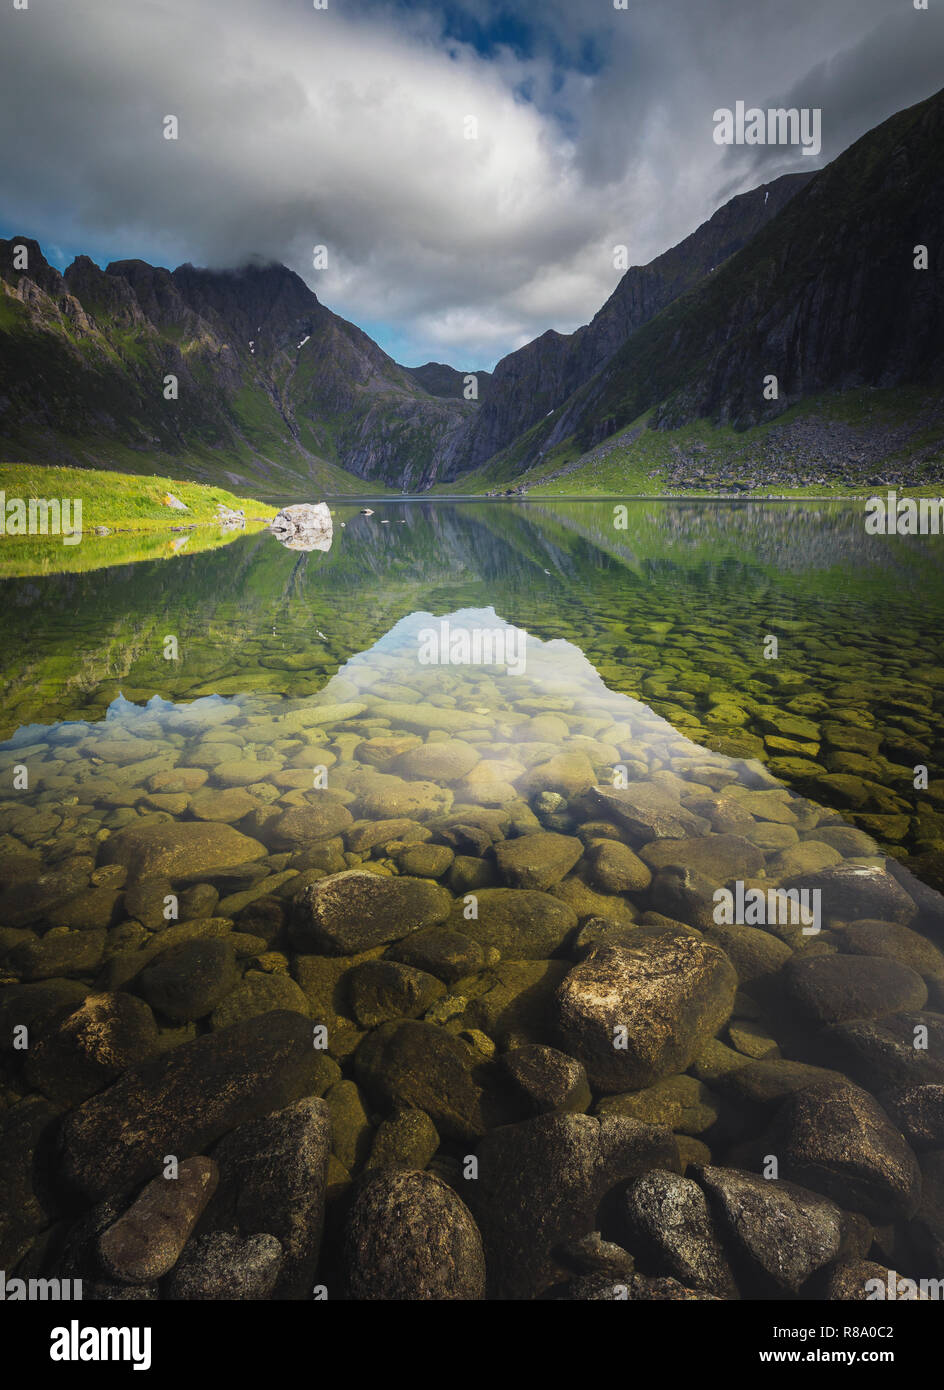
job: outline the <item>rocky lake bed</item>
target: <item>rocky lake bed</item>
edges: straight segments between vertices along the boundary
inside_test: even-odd
[[[85,1299],[862,1300],[889,1278],[938,1280],[944,1261],[944,921],[939,734],[944,672],[927,657],[895,688],[895,654],[869,684],[820,662],[807,682],[775,674],[706,687],[669,654],[674,634],[650,615],[627,655],[528,634],[525,670],[417,659],[436,609],[404,616],[322,679],[301,647],[238,681],[193,669],[189,694],[122,697],[82,714],[73,692],[47,722],[25,722],[0,748],[0,1260],[8,1279],[82,1279]],[[453,608],[453,627],[508,630],[492,608]],[[647,665],[642,699],[613,688],[635,661]],[[908,790],[904,773],[920,751],[931,772],[922,791]],[[718,911],[722,893],[758,904],[754,915]]]

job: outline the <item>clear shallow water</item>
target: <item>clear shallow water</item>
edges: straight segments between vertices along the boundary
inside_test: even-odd
[[[630,504],[627,528],[615,528],[610,503],[558,505],[379,504],[372,518],[339,509],[331,552],[299,556],[258,535],[191,557],[6,582],[2,770],[7,785],[25,767],[29,784],[0,797],[0,974],[6,983],[4,1028],[35,1000],[38,1056],[6,1054],[7,1116],[39,1098],[111,1134],[94,1098],[138,1064],[283,1007],[325,1025],[329,1066],[317,1083],[332,1111],[336,1210],[403,1105],[428,1115],[434,1134],[407,1164],[437,1173],[467,1197],[485,1237],[486,1265],[505,1267],[498,1194],[462,1186],[463,1155],[549,1102],[514,1071],[516,1049],[550,1045],[587,1069],[591,1090],[557,1106],[670,1127],[685,1161],[754,1171],[780,1113],[784,1174],[897,1235],[858,1234],[858,1256],[900,1253],[925,1276],[938,1238],[903,1131],[933,1170],[939,1059],[941,791],[944,590],[934,541],[866,538],[858,510],[804,505]],[[736,885],[821,892],[819,931],[800,922],[719,923],[714,893]],[[892,1109],[895,1125],[860,1114],[861,1144],[837,1176],[830,1150],[834,1094],[801,1115],[795,1094],[845,1078]],[[145,1002],[123,1053],[105,1058],[64,1023],[88,989]],[[526,631],[518,669],[427,660],[445,619],[455,633]],[[540,1267],[488,1273],[496,1296],[529,1296],[586,1269],[548,1253]],[[611,1231],[648,1277],[680,1272],[635,1215]],[[88,1177],[102,1159],[87,1136],[51,1175],[87,1199],[111,1195]],[[351,869],[419,896],[359,900],[364,881],[343,880],[339,902],[318,884]],[[594,947],[620,966],[622,983],[580,974]],[[930,1010],[931,1050],[912,1047],[913,1015]],[[731,1280],[689,1274],[681,1283],[732,1297]],[[155,983],[146,969],[171,948],[183,957]],[[19,1253],[31,1250],[40,1218],[12,1235]],[[113,1175],[114,1190],[152,1175],[145,1166]],[[330,1238],[322,1262],[333,1272],[340,1257]],[[430,1029],[411,1045],[406,1017]],[[915,765],[928,767],[928,787],[914,790]],[[178,1144],[188,1147],[189,1119],[180,1113]],[[613,1028],[630,1030],[614,1061]],[[776,1294],[798,1291],[767,1271]]]

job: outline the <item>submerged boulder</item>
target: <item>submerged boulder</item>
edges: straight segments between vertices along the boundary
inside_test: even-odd
[[[481,1300],[485,1294],[485,1261],[481,1237],[468,1207],[452,1189],[431,1173],[389,1168],[368,1173],[357,1191],[346,1225],[343,1259],[349,1296],[354,1299],[410,1301],[421,1300]]]
[[[727,957],[715,947],[694,937],[675,935],[650,939],[633,948],[597,946],[567,975],[555,998],[556,1025],[564,1050],[584,1064],[593,1087],[606,1093],[642,1089],[665,1077],[686,1070],[705,1043],[714,1036],[731,1015],[738,979]]]
[[[231,1129],[317,1091],[323,1056],[313,1048],[310,1022],[300,1014],[280,1011],[256,1017],[216,1033],[204,1035],[126,1073],[122,1078],[66,1116],[58,1136],[60,1183],[91,1203],[119,1193],[160,1171],[168,1152],[182,1159],[202,1152]]]
[[[360,870],[351,870],[319,880],[305,889],[295,901],[291,926],[292,941],[297,949],[337,955],[351,954],[403,938],[414,932],[441,924],[448,916],[454,902],[448,890],[430,879],[405,876],[387,877]]]

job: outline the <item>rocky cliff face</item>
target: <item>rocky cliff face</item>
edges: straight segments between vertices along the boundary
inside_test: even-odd
[[[436,481],[449,481],[482,464],[555,409],[602,368],[637,330],[720,266],[770,222],[813,175],[791,174],[731,200],[688,238],[644,267],[631,267],[593,320],[569,336],[550,331],[499,361],[480,410],[439,447],[431,469]]]
[[[137,261],[115,262],[103,270],[83,255],[62,275],[48,264],[35,241],[19,237],[0,242],[0,439],[5,456],[45,462],[89,462],[146,453],[148,470],[199,460],[217,450],[219,477],[267,480],[273,487],[316,477],[332,491],[354,490],[358,484],[338,471],[402,488],[417,484],[439,441],[476,409],[475,404],[430,393],[414,375],[394,362],[364,333],[323,306],[299,277],[282,266],[251,266],[234,272],[214,272],[185,265],[172,272]],[[165,376],[177,377],[177,400],[165,399]],[[17,247],[26,248],[26,268],[17,269]]]

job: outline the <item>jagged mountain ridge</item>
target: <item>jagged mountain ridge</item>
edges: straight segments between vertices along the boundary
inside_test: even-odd
[[[416,482],[428,465],[435,445],[477,407],[474,403],[432,395],[412,373],[395,363],[364,332],[328,310],[298,276],[281,265],[252,265],[236,271],[209,271],[185,265],[172,272],[136,260],[111,263],[104,271],[82,255],[62,275],[48,264],[35,240],[19,236],[0,243],[0,434],[7,457],[39,462],[84,463],[141,455],[137,471],[160,471],[168,456],[206,473],[217,454],[217,475],[249,484],[261,479],[276,489],[314,479],[333,492],[358,490],[357,478],[401,488]],[[165,400],[164,381],[169,374],[178,378],[178,399]],[[26,247],[27,268],[15,269],[14,247]]]

